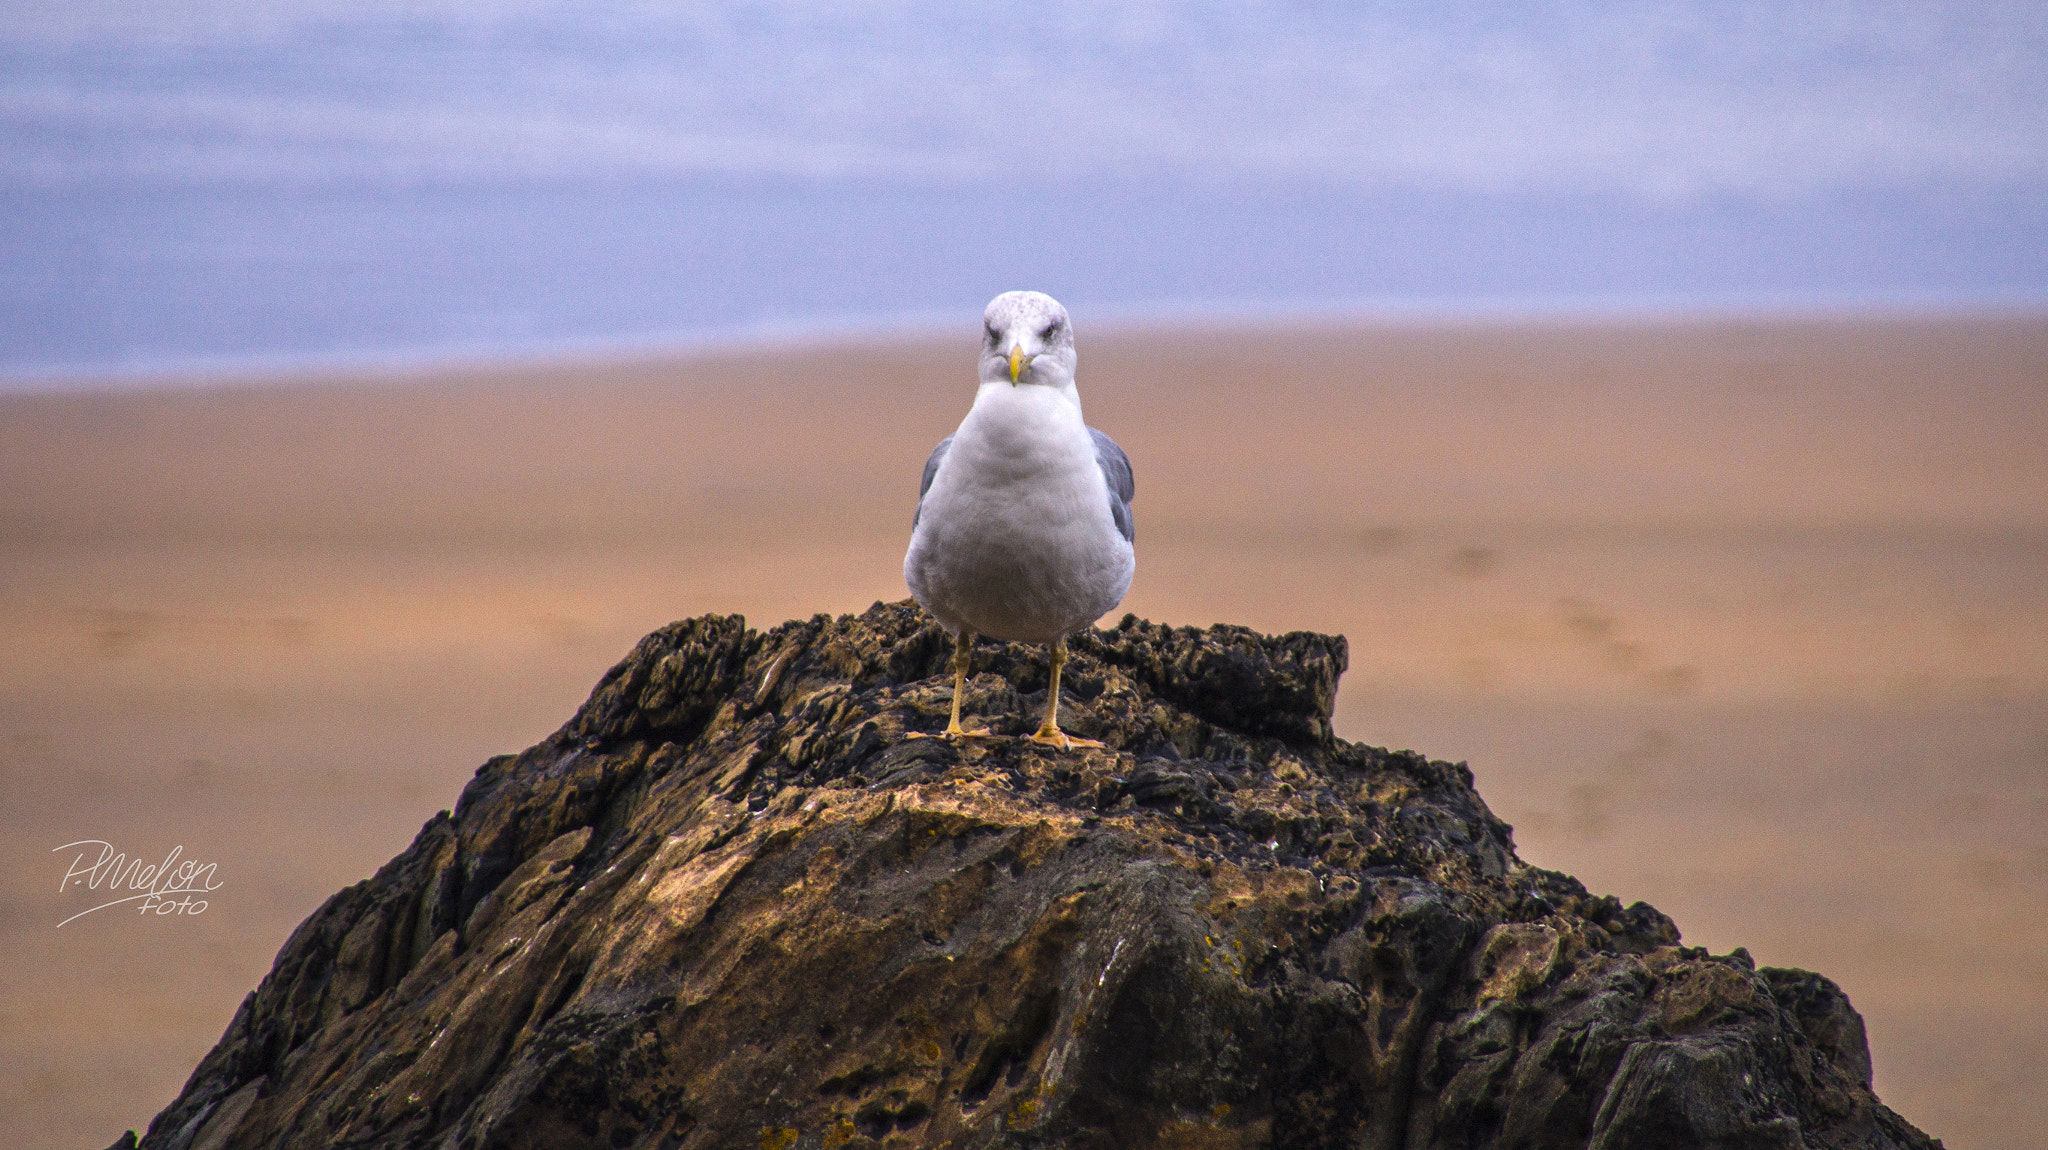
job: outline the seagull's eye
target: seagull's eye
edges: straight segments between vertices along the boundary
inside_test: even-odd
[[[999,343],[1001,337],[1000,333],[994,326],[990,325],[985,327],[986,335],[988,341],[991,345],[995,345]]]
[[[1043,328],[1039,334],[1042,341],[1048,342],[1052,341],[1059,331],[1061,326],[1060,320],[1055,320]]]

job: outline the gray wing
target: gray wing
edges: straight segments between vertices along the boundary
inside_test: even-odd
[[[1117,528],[1127,542],[1134,542],[1134,520],[1130,505],[1135,495],[1134,473],[1128,456],[1109,436],[1097,429],[1089,428],[1095,449],[1097,460],[1110,492],[1110,508]]]
[[[935,475],[953,442],[953,436],[949,435],[938,444],[930,455],[924,468],[919,490],[919,506],[913,517],[913,530],[916,526],[921,515],[922,501],[932,485]],[[1098,444],[1098,455],[1101,450]]]

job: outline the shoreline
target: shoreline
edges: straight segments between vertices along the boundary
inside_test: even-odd
[[[968,311],[921,310],[865,316],[833,317],[637,336],[593,336],[487,345],[473,342],[333,353],[287,352],[180,358],[131,365],[65,364],[0,367],[0,399],[317,385],[407,383],[477,375],[529,375],[581,370],[618,370],[642,364],[770,358],[847,345],[872,350],[946,346],[973,323]],[[1791,328],[1845,325],[2027,324],[2048,321],[2048,289],[1957,293],[1767,294],[1650,299],[1629,295],[1554,298],[1537,296],[1449,300],[1375,300],[1290,304],[1203,304],[1096,306],[1087,336],[1130,339],[1212,330],[1270,338],[1350,331],[1692,330],[1726,326]]]

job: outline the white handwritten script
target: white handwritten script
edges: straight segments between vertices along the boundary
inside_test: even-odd
[[[195,916],[207,910],[209,901],[194,896],[208,894],[224,885],[216,876],[217,864],[182,858],[183,846],[174,847],[160,864],[146,864],[140,855],[131,858],[103,840],[79,840],[54,848],[52,853],[77,850],[59,887],[60,894],[79,886],[116,896],[62,920],[58,927],[98,910],[133,903],[138,914],[165,916]]]

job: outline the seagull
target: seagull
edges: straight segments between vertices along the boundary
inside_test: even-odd
[[[997,296],[986,308],[976,400],[954,434],[939,442],[926,463],[903,573],[916,600],[955,637],[953,711],[944,738],[988,737],[991,732],[961,727],[960,710],[975,636],[1050,644],[1050,683],[1043,720],[1032,741],[1061,749],[1103,745],[1064,734],[1058,726],[1060,675],[1067,656],[1066,640],[1120,604],[1134,574],[1133,472],[1127,455],[1108,435],[1085,424],[1075,380],[1076,354],[1071,322],[1064,307],[1044,293],[1017,290]]]

